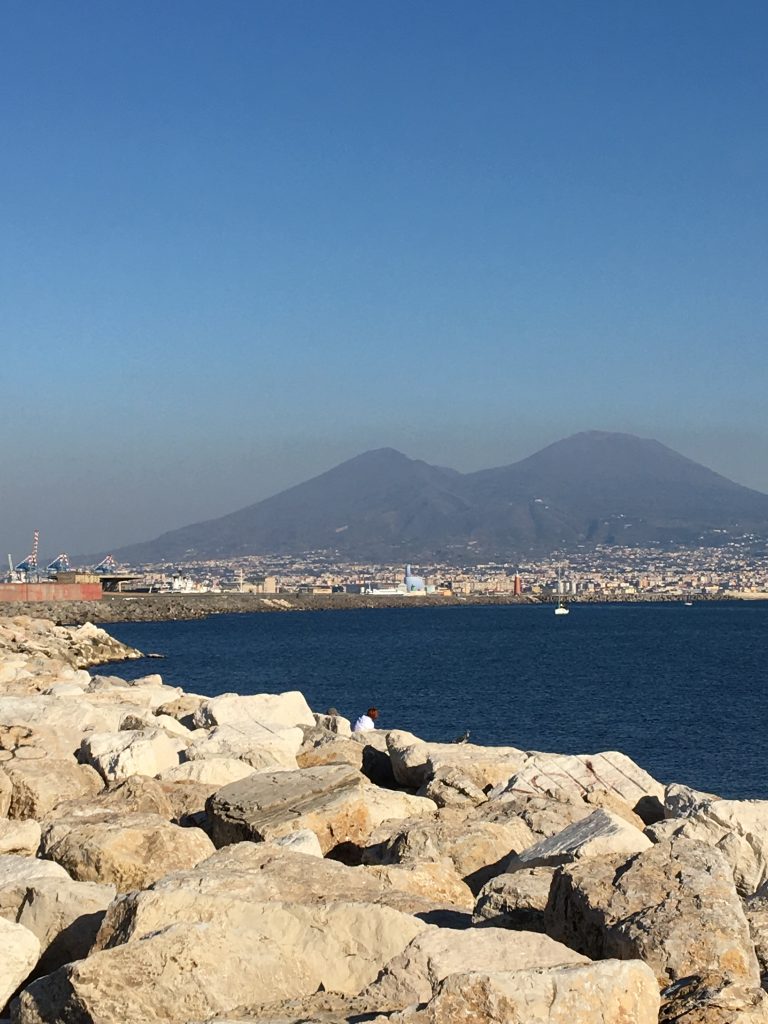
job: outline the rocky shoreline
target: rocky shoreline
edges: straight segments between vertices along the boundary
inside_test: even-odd
[[[129,682],[88,670],[109,660],[142,656],[91,624],[67,628],[27,616],[0,618],[0,1007],[14,1024],[248,1024],[455,1024],[768,1024],[768,996],[761,986],[768,970],[768,801],[731,801],[674,784],[663,785],[620,752],[562,755],[502,747],[427,743],[401,730],[352,734],[348,720],[309,706],[300,692],[207,698],[165,685],[158,674]]]
[[[118,622],[151,621],[165,621],[202,618],[219,614],[231,614],[423,607],[456,607],[470,605],[504,606],[509,605],[551,603],[554,599],[544,600],[525,595],[521,597],[475,595],[456,597],[438,595],[412,596],[389,595],[380,597],[346,594],[320,595],[258,595],[227,592],[220,594],[107,594],[99,601],[72,601],[31,603],[15,602],[2,605],[2,613],[7,616],[28,615],[48,619],[60,625],[78,625],[88,622],[106,624]],[[625,597],[621,600],[636,603],[668,602],[672,599],[662,595],[647,595],[642,597]],[[602,600],[582,596],[568,599],[573,603],[606,603]]]

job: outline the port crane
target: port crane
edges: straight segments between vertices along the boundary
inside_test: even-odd
[[[97,565],[91,570],[95,573],[104,574],[113,573],[117,567],[117,563],[111,554],[109,554]]]
[[[67,553],[62,552],[50,563],[46,567],[46,571],[50,573],[67,572],[70,568],[70,564]]]
[[[8,562],[9,570],[6,578],[8,582],[17,583],[25,583],[30,582],[33,576],[37,577],[38,567],[39,530],[34,530],[32,551],[20,562],[14,566],[12,556],[8,554]]]

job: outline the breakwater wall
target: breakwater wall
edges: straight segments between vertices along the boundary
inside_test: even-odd
[[[219,594],[105,594],[100,602],[76,601],[26,604],[20,601],[3,607],[3,613],[10,615],[29,614],[46,618],[60,624],[75,625],[90,621],[103,624],[128,621],[164,621],[201,618],[219,614],[234,614],[394,608],[489,606],[553,603],[554,598],[542,598],[525,595],[520,597],[495,595],[445,596],[440,595],[408,596],[389,595],[380,597],[346,594],[320,595],[297,595],[285,594],[265,596],[252,594],[223,593]],[[623,603],[655,603],[681,600],[663,595],[645,595],[616,598]],[[581,597],[568,599],[571,604],[611,603],[605,598]]]

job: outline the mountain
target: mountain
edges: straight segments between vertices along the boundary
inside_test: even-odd
[[[114,551],[119,560],[133,564],[271,553],[296,554],[314,550],[337,551],[340,556],[368,561],[445,560],[478,561],[599,543],[699,545],[750,532],[768,537],[768,496],[737,484],[653,440],[622,434],[593,431],[572,435],[512,465],[465,474],[412,459],[388,447],[364,453],[308,481],[231,514],[166,533],[155,540]]]
[[[717,541],[725,530],[731,536],[753,531],[768,534],[768,496],[737,484],[655,441],[626,434],[593,431],[576,434],[509,466],[467,475],[468,485],[487,515],[489,544],[519,544],[524,538],[533,546],[567,547],[587,543],[621,543],[625,544],[672,543],[690,545]]]
[[[331,548],[347,551],[364,551],[366,556],[375,557],[376,550],[402,547],[406,552],[410,543],[423,544],[423,538],[440,533],[464,509],[464,501],[455,491],[462,474],[411,459],[389,447],[362,454],[310,480],[232,514],[170,532],[146,544],[134,545],[114,552],[116,558],[135,563],[167,559],[226,556],[265,552],[288,553]]]

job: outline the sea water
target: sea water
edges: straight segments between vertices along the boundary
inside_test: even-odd
[[[315,712],[334,708],[352,720],[373,704],[380,709],[379,726],[408,730],[427,740],[452,741],[469,731],[470,742],[570,753],[622,750],[662,782],[679,782],[726,796],[768,798],[768,674],[766,670],[767,602],[679,602],[647,604],[573,604],[570,616],[555,616],[550,605],[423,607],[221,615],[202,620],[116,624],[106,627],[119,639],[144,651],[163,654],[164,660],[140,660],[102,668],[100,672],[131,678],[159,671],[166,682],[200,694],[277,692],[300,689]]]

